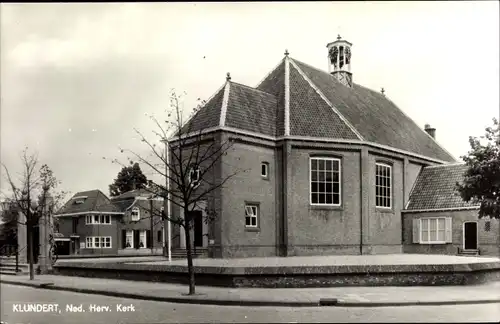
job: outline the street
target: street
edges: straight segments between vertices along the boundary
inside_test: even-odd
[[[1,320],[9,324],[22,323],[107,323],[194,323],[209,322],[240,323],[244,322],[259,323],[279,322],[284,323],[299,322],[386,322],[500,322],[500,304],[490,304],[443,306],[381,307],[365,308],[325,307],[291,308],[215,306],[181,304],[118,298],[94,295],[1,284]]]

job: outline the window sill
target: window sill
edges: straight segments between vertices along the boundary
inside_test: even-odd
[[[245,231],[248,232],[260,232],[260,228],[256,227],[245,227]]]
[[[309,210],[343,210],[343,206],[341,205],[337,206],[327,205],[309,205]]]
[[[261,174],[261,179],[264,180],[269,181],[269,176],[262,176]]]
[[[376,207],[375,208],[376,212],[387,213],[394,213],[394,210],[392,208]]]
[[[416,244],[425,245],[440,245],[451,244],[453,243],[441,242],[421,242]]]

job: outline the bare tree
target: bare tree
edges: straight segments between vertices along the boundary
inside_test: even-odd
[[[140,139],[146,146],[149,153],[147,157],[130,150],[120,149],[122,153],[127,153],[133,155],[127,159],[136,161],[149,168],[156,177],[149,175],[150,182],[146,189],[154,196],[163,198],[164,202],[169,202],[183,212],[183,216],[175,215],[166,207],[164,212],[156,210],[153,216],[160,216],[161,220],[169,222],[184,231],[189,279],[189,294],[195,294],[195,279],[193,261],[193,242],[191,230],[197,217],[201,217],[205,224],[209,224],[215,221],[219,213],[219,207],[214,203],[206,205],[202,213],[194,213],[202,208],[201,202],[209,200],[213,202],[216,191],[222,188],[228,180],[240,172],[247,172],[236,167],[234,172],[227,174],[220,172],[222,163],[225,163],[223,158],[232,148],[233,140],[204,134],[202,129],[196,125],[195,119],[201,116],[195,116],[206,102],[201,102],[192,112],[189,121],[184,123],[181,105],[182,96],[178,95],[172,90],[170,98],[170,106],[165,110],[166,118],[162,123],[155,116],[149,116],[156,126],[152,133],[156,136],[156,141],[149,140],[139,131],[135,129]],[[112,162],[119,163],[116,158]]]
[[[66,193],[62,191],[55,193],[54,191],[59,183],[53,174],[52,170],[45,164],[37,170],[39,162],[37,153],[28,154],[28,148],[26,148],[21,155],[22,171],[18,179],[13,179],[7,167],[3,163],[2,165],[5,171],[5,177],[10,187],[11,193],[10,201],[15,209],[22,213],[25,217],[25,221],[17,220],[18,224],[26,226],[28,241],[27,247],[30,276],[30,280],[34,280],[34,249],[35,245],[34,238],[34,229],[39,226],[41,218],[47,213],[52,213],[58,204],[60,204]]]

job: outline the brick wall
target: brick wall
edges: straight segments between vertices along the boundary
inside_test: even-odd
[[[233,147],[223,159],[223,177],[236,173],[226,184],[221,192],[222,200],[221,235],[220,245],[223,257],[276,256],[276,225],[279,214],[277,203],[279,199],[275,184],[279,181],[281,173],[276,167],[277,149],[264,144],[257,145],[240,142],[235,142]],[[251,229],[245,227],[245,202],[259,205],[258,229]],[[264,162],[268,163],[268,178],[261,177],[261,164]]]
[[[430,212],[420,213],[403,213],[403,220],[404,232],[403,239],[404,244],[403,249],[405,253],[420,253],[443,254],[457,254],[459,248],[463,248],[463,223],[467,221],[478,221],[478,245],[481,255],[500,256],[500,231],[499,220],[478,219],[478,210],[460,210],[458,211]],[[415,218],[419,219],[425,217],[452,217],[452,243],[448,244],[414,244],[412,237],[412,220]],[[485,223],[490,220],[490,230],[485,232]]]
[[[111,236],[111,248],[88,249],[86,248],[80,249],[80,254],[116,254],[119,247],[117,227],[117,215],[110,215],[111,224],[86,224],[86,215],[81,215],[77,216],[67,216],[59,217],[59,232],[63,234],[66,238],[72,235],[79,235],[79,243],[86,243],[86,236]],[[75,234],[73,231],[73,218],[78,219],[77,230]],[[122,216],[118,216],[119,219]]]
[[[402,240],[401,235],[401,211],[404,207],[403,202],[403,161],[381,155],[369,154],[368,181],[369,195],[368,199],[369,211],[367,222],[368,233],[364,233],[366,239],[364,242],[364,248],[367,253],[400,253]],[[391,166],[392,172],[392,197],[391,208],[384,208],[376,207],[376,191],[375,187],[376,181],[376,163],[384,163]]]

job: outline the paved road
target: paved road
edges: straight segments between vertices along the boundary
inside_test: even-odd
[[[500,304],[465,305],[453,306],[432,306],[359,308],[318,307],[304,308],[281,308],[261,307],[257,308],[224,306],[210,306],[179,304],[136,300],[49,290],[0,284],[2,305],[1,320],[9,324],[20,323],[55,323],[104,323],[108,324],[115,323],[209,323],[237,323],[248,322],[259,323],[279,322],[284,323],[299,322],[323,322],[327,323],[338,322],[449,322],[498,322],[500,318]],[[61,312],[44,313],[24,312],[14,312],[14,304],[20,304],[20,308],[26,307],[28,303],[49,304],[57,303]],[[88,307],[92,304],[111,307],[109,311],[97,312],[90,312]],[[82,305],[86,312],[72,312],[66,311],[66,305],[71,304],[77,306]],[[134,309],[129,308],[129,312],[117,312],[117,305],[127,306],[132,305]]]

